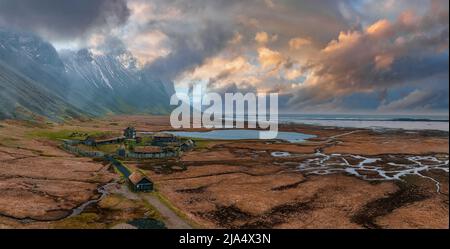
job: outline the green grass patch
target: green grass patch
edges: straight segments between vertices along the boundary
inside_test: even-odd
[[[106,144],[104,145],[100,145],[95,147],[96,150],[103,152],[107,154],[111,154],[116,152],[120,147],[122,145],[118,144]]]
[[[29,138],[44,138],[52,140],[61,140],[66,139],[79,140],[83,140],[90,136],[98,137],[108,135],[112,133],[110,132],[98,132],[74,130],[60,130],[56,131],[52,130],[37,130],[31,132],[27,134]]]
[[[74,135],[77,134],[88,134],[86,133],[77,131],[65,130],[54,131],[46,130],[37,130],[39,131],[34,131],[29,133],[28,136],[32,138],[46,138],[51,140],[72,139],[76,140],[77,139],[84,139],[88,136]]]
[[[198,149],[207,149],[210,143],[211,143],[215,140],[202,139],[196,138],[191,138],[195,143],[195,148]]]

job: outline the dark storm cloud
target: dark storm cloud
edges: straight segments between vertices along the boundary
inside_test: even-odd
[[[298,111],[309,109],[348,108],[366,100],[359,108],[389,110],[427,107],[436,108],[448,105],[448,87],[441,86],[448,83],[441,77],[433,78],[437,75],[448,75],[448,4],[446,0],[323,0],[319,1],[303,0],[90,0],[24,0],[20,1],[0,0],[0,25],[35,32],[60,47],[93,49],[100,54],[115,55],[128,54],[136,59],[144,77],[148,79],[159,79],[168,84],[175,82],[181,86],[197,81],[208,82],[211,89],[219,91],[273,90],[284,94],[280,106],[289,106]],[[238,71],[231,65],[221,68],[214,65],[214,61],[233,64],[239,56],[243,62]],[[257,41],[256,34],[265,34],[267,38],[264,42]],[[200,68],[200,75],[194,74]]]
[[[223,26],[217,23],[209,23],[204,25],[200,30],[196,30],[196,36],[193,37],[185,33],[171,33],[171,31],[165,30],[163,29],[170,38],[170,42],[172,51],[168,56],[159,59],[148,66],[148,71],[163,73],[168,78],[172,79],[182,72],[192,69],[192,67],[202,64],[205,59],[218,53],[226,44],[232,35],[232,31],[227,31]]]
[[[349,27],[337,7],[336,0],[325,0],[312,3],[306,0],[298,1],[283,0],[279,1],[273,1],[273,5],[267,3],[270,1],[252,0],[243,1],[233,0],[217,0],[213,1],[197,0],[184,1],[176,0],[155,0],[150,2],[141,0],[134,0],[134,2],[150,3],[156,13],[163,13],[169,9],[176,9],[180,11],[181,19],[152,20],[141,28],[159,30],[165,33],[169,38],[171,54],[154,62],[148,67],[151,72],[163,72],[168,78],[172,78],[184,71],[200,65],[208,58],[222,51],[236,32],[246,34],[246,39],[241,46],[254,47],[254,33],[261,31],[265,31],[276,34],[280,34],[280,44],[286,44],[293,35],[308,34],[324,43],[330,39],[342,29]],[[318,23],[323,24],[321,29],[315,28]]]
[[[416,110],[421,111],[428,111],[432,110],[439,111],[443,111],[448,110],[449,102],[449,75],[447,71],[432,76],[418,82],[412,82],[412,86],[405,86],[398,89],[394,89],[388,92],[387,95],[393,95],[407,87],[408,90],[397,96],[392,97],[386,96],[387,101],[384,101],[378,108],[378,110],[391,112],[400,111],[412,111]],[[448,67],[448,61],[447,63],[447,69]],[[426,84],[422,83],[426,82]]]
[[[400,104],[391,105],[384,103],[384,99],[380,98],[380,104],[387,105],[392,108],[397,107],[415,107],[414,103],[418,103],[417,106],[425,106],[421,103],[428,100],[430,109],[434,107],[431,103],[437,103],[437,96],[448,100],[448,88],[444,89],[444,94],[439,94],[440,85],[448,84],[448,81],[440,81],[431,85],[428,80],[433,76],[448,73],[448,8],[443,7],[437,11],[431,9],[423,16],[407,12],[403,12],[395,21],[381,20],[362,30],[356,30],[343,32],[313,59],[305,68],[310,73],[305,84],[301,86],[295,96],[290,100],[290,104],[303,108],[331,108],[341,106],[343,99],[355,93],[363,94],[381,92],[407,85],[422,89],[414,92]],[[435,5],[439,2],[445,6],[445,1],[434,1]]]
[[[146,72],[156,74],[165,80],[174,80],[180,73],[191,70],[200,65],[207,59],[217,54],[225,48],[228,42],[233,37],[233,29],[229,22],[224,15],[220,16],[219,12],[224,9],[219,8],[224,1],[218,1],[205,5],[203,1],[154,1],[153,4],[160,4],[156,7],[163,8],[168,6],[181,10],[183,16],[180,18],[175,18],[167,20],[153,21],[149,22],[142,30],[157,30],[162,32],[169,38],[168,43],[170,53],[166,56],[160,58],[145,67]],[[222,7],[230,6],[230,4]]]
[[[57,39],[66,39],[77,38],[95,29],[101,29],[110,26],[123,24],[127,19],[130,14],[125,0],[28,0],[0,0],[0,26],[4,26],[29,31],[33,31]]]
[[[100,50],[107,54],[109,54],[115,56],[128,52],[126,44],[121,40],[118,38],[114,36],[106,36],[104,42],[96,48]]]

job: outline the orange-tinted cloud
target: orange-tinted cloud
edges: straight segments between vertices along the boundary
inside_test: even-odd
[[[312,41],[310,39],[298,37],[299,38],[294,38],[289,41],[289,47],[294,50],[297,50],[303,47],[304,46],[311,45],[312,43]]]

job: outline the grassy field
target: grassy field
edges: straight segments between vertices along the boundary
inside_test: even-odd
[[[116,152],[120,147],[122,145],[118,144],[108,144],[104,145],[100,145],[93,148],[99,151],[103,152],[107,154],[111,154]],[[89,147],[88,145],[87,147]]]
[[[82,140],[88,137],[89,136],[97,136],[112,135],[112,133],[110,132],[98,132],[86,131],[64,130],[57,130],[59,131],[49,130],[44,129],[42,130],[36,130],[31,132],[26,135],[31,138],[44,138],[52,140],[61,140],[65,139]]]

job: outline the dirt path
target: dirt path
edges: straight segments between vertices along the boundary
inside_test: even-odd
[[[345,136],[360,132],[362,130],[355,130],[353,131],[347,132],[342,134],[338,134],[330,137],[330,139],[336,139],[336,138]]]
[[[172,229],[191,229],[192,227],[188,224],[173,211],[169,208],[156,197],[152,195],[146,195],[142,197],[147,201],[155,208],[157,209],[164,218],[165,224],[167,228]]]
[[[163,216],[164,222],[167,228],[172,229],[191,229],[192,227],[181,218],[173,211],[169,208],[159,199],[155,196],[147,193],[139,194],[130,191],[128,187],[122,185],[121,190],[121,194],[128,198],[133,200],[142,199],[147,202],[152,206]]]

